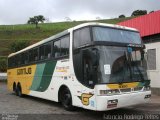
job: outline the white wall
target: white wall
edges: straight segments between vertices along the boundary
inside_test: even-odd
[[[145,44],[146,46],[146,51],[149,49],[156,49],[156,70],[148,70],[148,75],[151,80],[151,87],[156,88],[160,88],[160,42],[154,42],[156,43],[151,43]]]

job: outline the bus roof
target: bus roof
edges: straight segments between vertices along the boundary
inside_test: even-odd
[[[36,47],[43,44],[53,40],[54,39],[58,38],[67,34],[71,31],[74,30],[88,26],[101,26],[113,28],[120,29],[128,30],[138,32],[138,30],[134,28],[131,28],[118,25],[112,24],[101,23],[95,22],[91,22],[87,23],[84,23],[68,29],[64,31],[52,36],[41,41],[27,47],[17,52],[13,53],[12,53],[7,57],[10,57],[20,53],[25,52],[25,51],[30,49],[34,47]]]
[[[113,28],[121,29],[133,31],[137,31],[138,33],[138,30],[134,28],[127,27],[114,24],[98,23],[99,22],[91,22],[87,23],[84,23],[76,26],[72,28],[69,28],[75,30],[83,27],[90,26],[101,26]]]

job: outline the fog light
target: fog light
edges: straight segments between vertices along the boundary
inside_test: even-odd
[[[145,95],[144,99],[150,98],[151,96],[151,94],[147,95]]]

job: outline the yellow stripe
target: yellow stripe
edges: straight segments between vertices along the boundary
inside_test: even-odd
[[[17,85],[18,81],[21,85],[22,89],[22,93],[25,94],[29,94],[31,85],[32,85],[32,83],[35,73],[36,69],[36,65],[30,65],[32,66],[20,67],[21,68],[10,69],[7,71],[8,75],[8,89],[11,90],[13,89],[13,84],[15,81]],[[20,70],[25,69],[26,69],[26,73],[23,71],[23,72]],[[27,74],[27,72],[28,72],[30,73]]]
[[[108,84],[107,87],[111,89],[117,89],[130,88],[134,88],[138,86],[139,82],[132,82],[134,83],[129,83],[115,84]]]

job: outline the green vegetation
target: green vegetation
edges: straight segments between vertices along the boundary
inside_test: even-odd
[[[21,41],[27,41],[31,44],[35,43],[46,38],[58,33],[62,31],[77,25],[82,23],[89,22],[99,22],[103,23],[116,24],[122,21],[127,20],[132,18],[134,17],[127,17],[125,18],[106,19],[104,20],[86,21],[80,21],[66,22],[48,23],[43,23],[38,25],[39,27],[40,28],[35,28],[35,25],[30,24],[18,25],[0,25],[0,56],[8,56],[9,53],[14,52],[11,47],[14,42]]]
[[[45,20],[44,16],[40,15],[36,16],[29,18],[28,22],[26,23],[31,24],[35,24],[36,26],[36,28],[38,28],[38,24],[41,23],[43,23]]]
[[[31,42],[22,40],[18,40],[16,41],[11,43],[10,48],[11,51],[16,52],[30,45],[30,43]]]
[[[0,72],[6,72],[7,68],[7,58],[5,57],[0,57]]]
[[[147,14],[147,10],[136,10],[132,12],[131,16],[135,16],[146,15]]]
[[[125,18],[125,14],[124,16],[123,14],[118,17],[120,18]]]
[[[80,21],[66,22],[48,23],[44,23],[38,24],[38,28],[35,28],[35,25],[30,24],[18,25],[0,25],[0,72],[5,72],[7,68],[7,56],[11,53],[21,49],[29,45],[29,44],[33,44],[39,41],[49,37],[53,35],[63,31],[67,29],[83,23],[90,22],[99,22],[103,23],[116,24],[123,21],[130,19],[134,17],[127,17],[125,18],[119,18],[102,20],[88,21]]]

